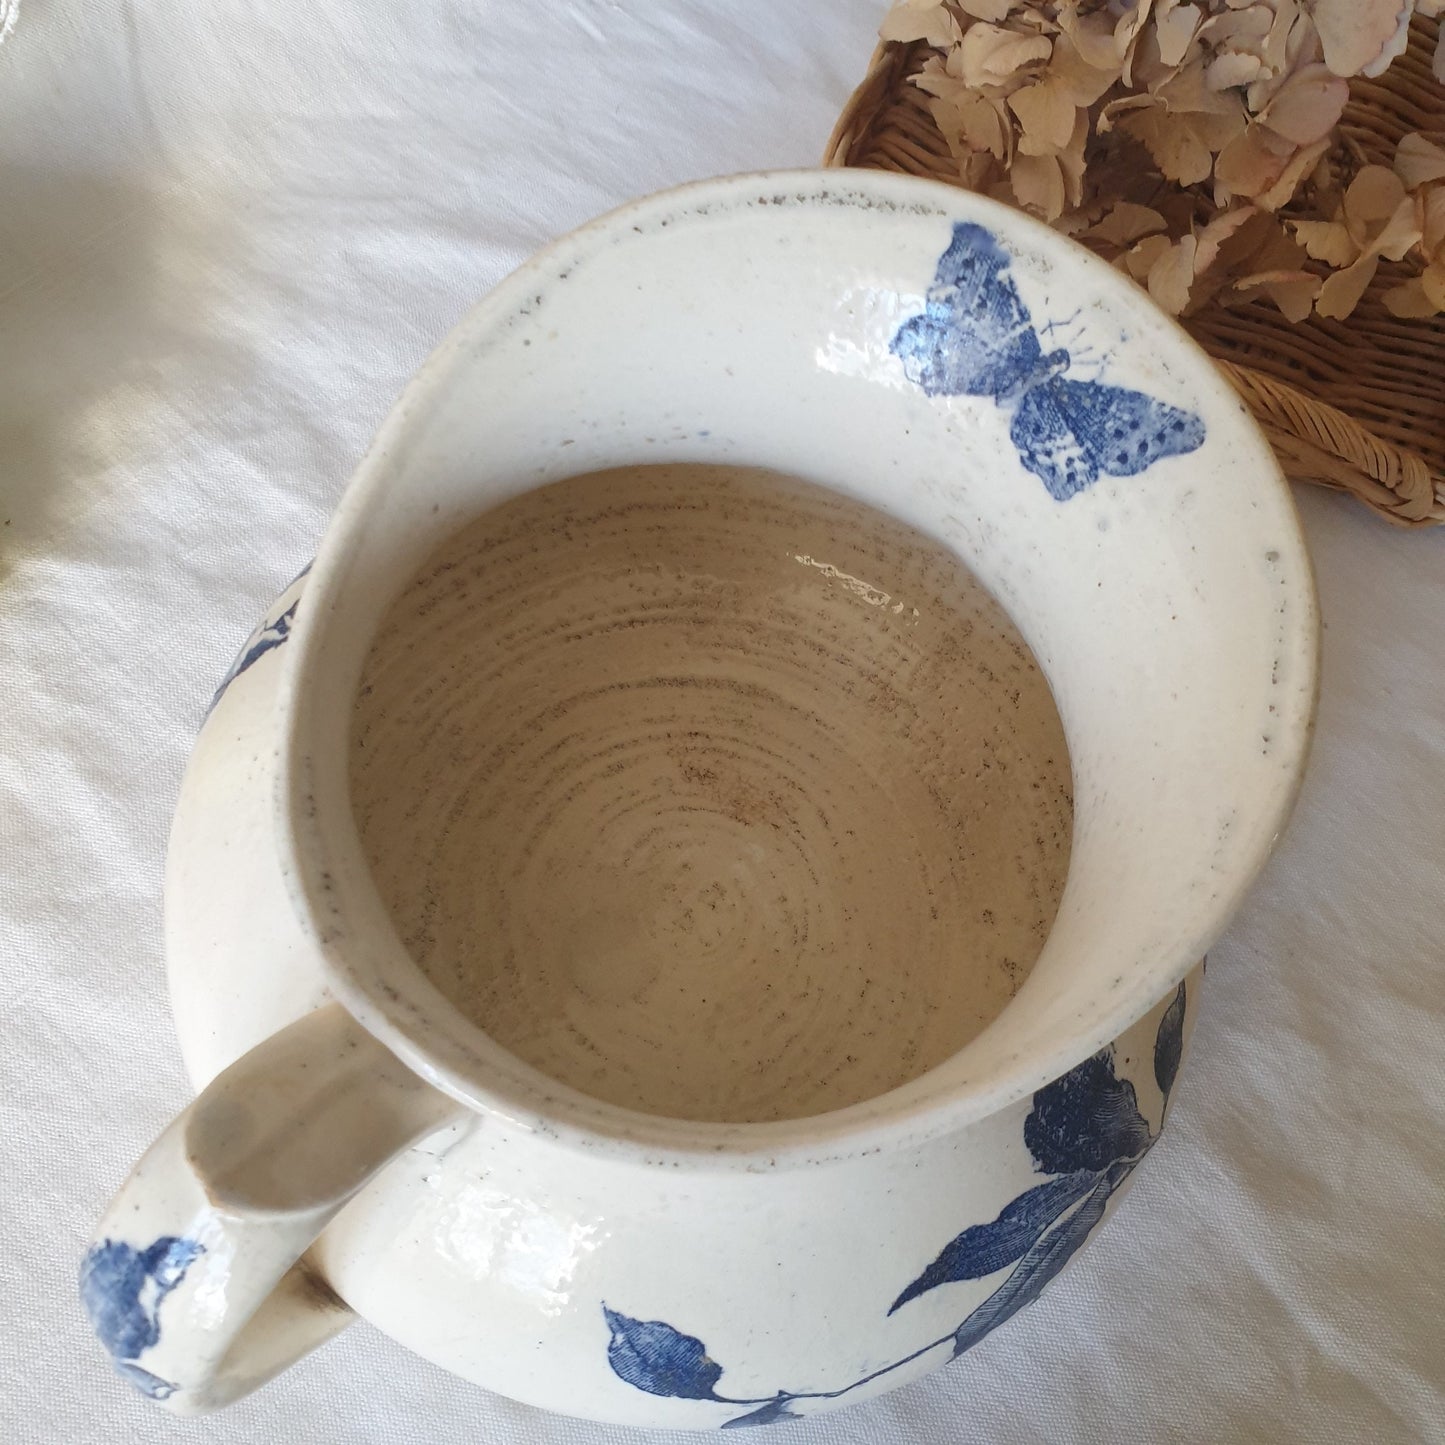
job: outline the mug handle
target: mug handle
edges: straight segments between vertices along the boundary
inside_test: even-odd
[[[193,1415],[221,1407],[256,1388],[352,1321],[351,1311],[301,1256],[342,1207],[391,1160],[420,1139],[467,1115],[465,1107],[425,1082],[361,1027],[339,1003],[329,1003],[263,1042],[221,1073],[144,1154],[106,1212],[82,1264],[79,1291],[93,1327],[123,1376],[174,1413]]]

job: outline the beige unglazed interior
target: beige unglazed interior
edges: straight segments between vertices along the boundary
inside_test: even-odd
[[[517,496],[445,540],[389,609],[367,659],[352,732],[351,802],[374,881],[412,958],[438,989],[484,1032],[553,1079],[619,1106],[704,1122],[757,1122],[820,1115],[889,1092],[944,1062],[990,1024],[1022,984],[1046,938],[1065,882],[1072,820],[1067,744],[1046,682],[1006,614],[949,549],[884,513],[822,488],[751,468],[663,464],[587,474]]]

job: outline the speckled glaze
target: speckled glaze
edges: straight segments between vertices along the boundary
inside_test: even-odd
[[[361,1314],[403,1344],[476,1383],[537,1405],[599,1420],[701,1429],[768,1423],[872,1396],[956,1357],[1040,1293],[1107,1216],[1161,1129],[1198,997],[1198,965],[1277,840],[1302,773],[1314,703],[1317,623],[1309,566],[1287,492],[1264,441],[1212,366],[1128,281],[1040,225],[987,201],[906,177],[830,172],[728,178],[636,203],[559,242],[504,283],[465,320],[403,396],[341,503],[311,575],[292,585],[245,649],[198,740],[175,819],[167,884],[167,940],[177,1029],[199,1097],[146,1155],[103,1221],[82,1272],[82,1295],[101,1339],[132,1383],[182,1413],[226,1404]],[[350,800],[351,703],[384,612],[440,542],[489,507],[565,476],[644,462],[753,465],[812,480],[887,511],[954,550],[1007,608],[1049,678],[1070,746],[1075,814],[1067,884],[1049,937],[1014,999],[963,1048],[901,1086],[826,1113],[755,1123],[692,1121],[628,1109],[560,1085],[486,1037],[413,963],[372,880]]]
[[[1071,815],[1067,743],[1046,682],[1005,613],[945,548],[887,515],[819,487],[744,468],[660,465],[588,474],[521,495],[450,537],[386,614],[363,675],[352,738],[351,800],[372,874],[411,956],[447,998],[497,1042],[561,1083],[621,1106],[688,1120],[757,1122],[825,1113],[890,1091],[947,1059],[989,1024],[1021,985],[1047,936],[1066,878]]]

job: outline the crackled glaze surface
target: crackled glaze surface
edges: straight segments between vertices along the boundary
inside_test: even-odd
[[[488,513],[442,545],[394,605],[371,650],[353,731],[352,796],[372,871],[415,960],[480,1029],[552,1077],[612,1103],[679,1118],[743,1121],[806,1116],[871,1098],[916,1077],[966,1045],[1012,998],[1042,946],[1065,880],[1070,820],[1067,748],[1047,684],[1014,625],[953,554],[913,528],[819,487],[758,470],[689,466],[626,469],[559,482]]]

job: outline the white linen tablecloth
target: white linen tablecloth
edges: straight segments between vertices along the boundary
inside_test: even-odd
[[[837,111],[866,64],[883,0],[774,5],[758,0],[216,1],[29,0],[0,56],[0,1374],[0,1442],[531,1442],[542,1445],[640,1445],[647,1436],[567,1421],[484,1394],[409,1356],[363,1323],[230,1412],[187,1423],[163,1418],[109,1372],[74,1299],[76,1263],[98,1212],[136,1155],[188,1096],[167,1008],[160,944],[162,846],[187,749],[210,691],[264,605],[311,554],[338,492],[403,382],[471,302],[549,237],[631,196],[709,173],[814,163]],[[1173,1126],[1113,1223],[1046,1297],[952,1368],[880,1401],[773,1432],[777,1442],[1408,1442],[1445,1440],[1445,840],[1445,534],[1397,534],[1343,498],[1300,494],[1327,617],[1323,700],[1313,767],[1292,831],[1212,962]]]

